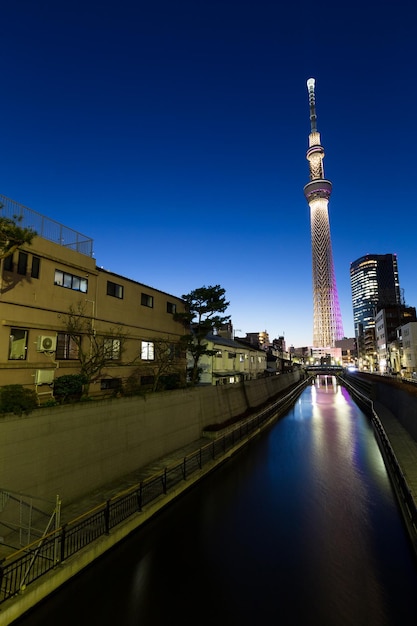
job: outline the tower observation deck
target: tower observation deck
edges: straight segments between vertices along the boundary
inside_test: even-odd
[[[309,98],[311,131],[309,137],[309,145],[306,156],[309,162],[310,176],[310,181],[304,188],[304,194],[310,208],[311,237],[312,249],[313,302],[313,347],[335,347],[335,341],[343,338],[344,334],[335,277],[328,210],[328,204],[332,189],[332,183],[325,178],[323,162],[324,156],[324,150],[321,144],[320,134],[317,130],[317,120],[315,104],[315,80],[311,77],[307,82]]]

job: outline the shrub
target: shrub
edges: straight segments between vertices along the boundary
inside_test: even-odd
[[[81,374],[62,375],[54,380],[54,396],[58,401],[62,403],[80,400],[83,392],[83,386],[87,381],[85,377]]]
[[[34,390],[28,389],[18,384],[14,384],[10,385],[6,385],[0,389],[0,413],[13,413],[17,415],[28,414],[38,407],[37,395]]]

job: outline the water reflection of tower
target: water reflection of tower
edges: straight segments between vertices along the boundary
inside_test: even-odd
[[[324,178],[324,150],[320,142],[320,134],[317,130],[317,119],[315,105],[315,80],[311,77],[307,82],[309,98],[311,131],[309,137],[309,146],[306,157],[309,162],[310,176],[310,181],[304,188],[304,194],[310,208],[313,284],[313,347],[335,347],[335,342],[343,338],[343,328],[335,277],[331,240],[328,210],[328,202],[331,194],[332,186],[331,182]]]

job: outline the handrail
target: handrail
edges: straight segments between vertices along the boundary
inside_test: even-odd
[[[417,505],[409,486],[405,475],[384,428],[380,418],[375,408],[373,400],[365,395],[360,391],[351,383],[343,378],[341,378],[342,384],[350,388],[351,392],[358,397],[369,406],[371,414],[371,422],[376,432],[377,439],[383,452],[383,454],[388,463],[388,471],[390,475],[400,507],[402,511],[413,547],[417,557]]]
[[[288,407],[301,392],[308,383],[307,378],[286,394],[261,411],[241,422],[233,429],[186,456],[179,462],[166,467],[158,474],[153,475],[122,491],[63,525],[59,528],[46,534],[39,546],[39,539],[2,559],[0,563],[0,604],[23,591],[22,580],[26,586],[53,569],[68,558],[112,529],[135,514],[140,513],[145,505],[168,492],[169,488],[188,478],[191,474],[205,465],[223,457],[244,440],[248,440],[262,428],[268,426],[271,420]],[[53,555],[59,554],[58,561]],[[28,571],[29,562],[31,566]]]

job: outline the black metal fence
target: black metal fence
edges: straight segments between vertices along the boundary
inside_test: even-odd
[[[374,403],[370,396],[372,395],[372,385],[355,379],[348,378],[344,376],[341,379],[342,384],[348,387],[357,402],[370,416],[376,437],[390,475],[402,511],[406,522],[412,544],[417,555],[417,507],[403,471],[379,417],[374,408]]]
[[[20,593],[30,584],[102,536],[110,533],[112,529],[135,514],[140,513],[144,507],[158,498],[163,496],[181,482],[186,480],[209,463],[220,459],[243,440],[248,439],[271,420],[290,408],[309,381],[303,381],[285,395],[262,411],[231,428],[223,435],[185,457],[180,463],[166,468],[159,474],[144,480],[125,491],[120,493],[58,529],[49,533],[0,561],[0,603]]]
[[[20,218],[22,227],[30,228],[36,232],[38,236],[91,257],[93,256],[93,240],[85,235],[78,232],[19,203],[0,194],[0,207],[2,217],[6,217],[10,219]]]

